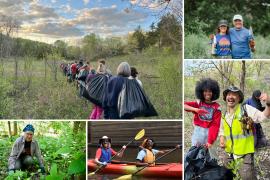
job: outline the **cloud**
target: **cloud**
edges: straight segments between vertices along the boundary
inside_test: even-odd
[[[87,31],[90,32],[87,30],[94,30],[97,32],[105,33],[109,31],[112,33],[115,31],[118,31],[127,32],[136,27],[139,23],[144,21],[147,17],[148,15],[145,13],[139,12],[134,10],[128,13],[124,11],[116,9],[118,8],[114,5],[110,7],[101,8],[83,9],[77,17],[70,21],[74,23],[74,24],[78,24],[84,26],[82,27],[86,27]]]
[[[86,5],[88,4],[90,0],[83,0],[85,6]]]
[[[62,37],[67,36],[65,37],[81,36],[85,34],[80,30],[80,29],[68,24],[54,23],[41,23],[43,24],[30,25],[32,26],[27,25],[23,26],[22,31],[22,32],[27,33],[25,32],[32,33],[37,33],[52,36],[57,36]]]
[[[47,37],[52,39],[55,38],[61,39],[62,38],[80,38],[89,33],[95,33],[103,37],[115,35],[124,35],[136,28],[139,24],[144,23],[149,14],[133,9],[127,13],[123,10],[119,9],[116,4],[114,4],[108,7],[100,7],[76,9],[71,3],[63,3],[57,6],[57,7],[51,4],[43,4],[42,1],[34,0],[0,0],[0,14],[7,14],[21,23],[20,34],[27,38],[31,36],[43,39],[41,36]],[[91,1],[88,0],[83,0],[86,5]],[[56,0],[55,0],[48,1],[55,4]]]

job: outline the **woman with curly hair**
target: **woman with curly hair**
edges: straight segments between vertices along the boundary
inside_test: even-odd
[[[195,90],[195,93],[198,100],[184,103],[184,107],[185,111],[191,112],[194,114],[193,121],[194,125],[194,129],[192,137],[192,146],[198,146],[205,145],[209,149],[213,144],[217,138],[219,130],[220,125],[221,117],[220,105],[214,101],[219,98],[220,90],[218,82],[209,78],[204,78],[197,82]]]

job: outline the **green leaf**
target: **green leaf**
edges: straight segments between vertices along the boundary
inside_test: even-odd
[[[66,146],[65,146],[61,148],[55,153],[58,154],[67,154],[71,152],[72,151],[70,147]]]
[[[85,156],[82,156],[78,159],[76,159],[72,161],[68,169],[68,173],[69,175],[74,174],[78,174],[85,173],[86,169],[86,161]]]
[[[62,175],[62,174],[57,172],[57,165],[56,164],[52,164],[50,172],[50,175],[46,177],[46,180],[63,180],[64,179],[64,175]]]
[[[51,175],[57,175],[57,165],[56,164],[52,164],[50,172]]]

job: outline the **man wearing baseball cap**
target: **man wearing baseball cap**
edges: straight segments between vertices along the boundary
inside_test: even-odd
[[[34,131],[35,131],[34,127],[30,124],[29,124],[23,129],[24,135],[16,139],[15,143],[14,143],[8,162],[9,170],[9,174],[13,174],[16,170],[27,170],[34,165],[33,156],[36,156],[37,159],[42,173],[45,173],[45,170],[43,160],[40,149],[36,140],[33,139]]]
[[[254,151],[255,153],[254,144],[254,137],[253,133],[252,122],[261,122],[269,118],[270,118],[270,97],[265,93],[263,98],[266,102],[266,107],[264,111],[260,111],[253,107],[247,104],[243,105],[244,97],[243,92],[235,86],[231,86],[223,92],[223,99],[226,103],[226,111],[224,115],[223,113],[221,124],[219,135],[220,135],[220,147],[224,148],[225,152],[226,152],[222,158],[225,164],[227,164],[233,161],[237,161],[240,162],[239,172],[241,179],[246,180],[256,180],[254,165]],[[248,123],[245,124],[243,123],[245,119],[249,119]]]
[[[251,51],[254,52],[255,50],[255,43],[254,38],[251,32],[243,26],[243,19],[241,15],[237,14],[238,15],[234,15],[233,19],[233,23],[234,27],[232,28],[230,28],[229,32],[231,40],[232,48],[232,58],[235,59],[251,59]]]

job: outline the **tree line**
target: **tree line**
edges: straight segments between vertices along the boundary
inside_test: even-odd
[[[147,48],[153,46],[160,48],[167,47],[177,51],[181,46],[181,25],[173,14],[167,14],[161,17],[159,23],[152,23],[150,27],[150,31],[146,32],[139,26],[133,32],[123,37],[114,37],[102,38],[98,35],[93,33],[84,36],[77,46],[72,46],[62,40],[58,40],[53,44],[49,44],[16,37],[16,35],[20,27],[18,22],[10,17],[4,16],[0,17],[0,22],[5,22],[0,25],[0,58],[3,59],[12,56],[23,57],[27,56],[34,57],[38,59],[42,59],[52,54],[57,54],[63,58],[68,60],[72,60],[82,58],[89,60],[95,60],[99,58],[104,58],[142,51]]]
[[[228,20],[230,22],[230,26],[232,26],[232,21],[233,15],[237,14],[241,14],[244,19],[244,26],[248,28],[252,26],[255,34],[259,34],[265,36],[269,36],[268,31],[270,28],[269,20],[270,16],[270,6],[269,1],[263,0],[256,1],[242,0],[237,1],[233,0],[229,0],[225,2],[218,0],[205,0],[201,1],[191,0],[185,0],[185,10],[184,8],[185,16],[185,32],[190,33],[198,33],[202,32],[207,33],[214,33],[217,26],[219,20],[224,19]]]

